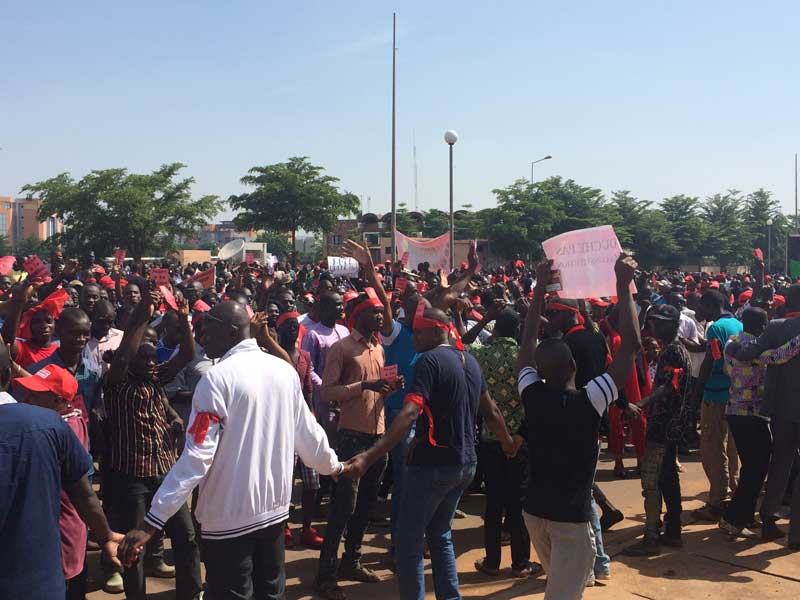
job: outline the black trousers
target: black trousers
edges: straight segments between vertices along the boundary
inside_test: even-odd
[[[738,485],[723,516],[726,521],[740,528],[748,526],[755,521],[755,512],[758,496],[768,473],[772,448],[772,437],[768,422],[760,417],[729,415],[726,418],[734,439],[741,463]]]
[[[486,566],[490,568],[499,568],[501,559],[501,532],[504,512],[511,538],[512,567],[521,567],[527,564],[530,558],[530,539],[522,514],[522,498],[527,486],[529,464],[527,446],[522,446],[514,459],[508,459],[497,441],[487,440],[481,445],[484,470],[486,501],[484,519],[484,543],[486,554]]]
[[[369,468],[361,479],[340,478],[336,485],[319,561],[319,579],[335,579],[338,565],[338,551],[341,538],[345,534],[345,549],[342,560],[345,564],[357,564],[361,558],[361,546],[373,507],[377,499],[379,484],[387,462],[385,455],[379,459]],[[380,436],[344,429],[339,431],[337,447],[338,460],[345,461],[370,448],[376,443]]]
[[[285,552],[283,523],[279,523],[239,537],[216,540],[203,538],[201,542],[206,569],[209,597],[215,600],[283,600],[285,596]]]
[[[85,600],[87,586],[88,570],[84,561],[84,568],[78,575],[66,581],[66,600]]]
[[[111,507],[110,513],[114,522],[113,528],[117,531],[126,532],[139,526],[145,516],[154,495],[164,477],[152,477],[146,478],[136,477],[112,470],[107,473],[105,496],[110,501]],[[183,505],[176,514],[167,521],[165,531],[172,541],[176,574],[176,600],[193,600],[201,588],[199,552],[191,519],[187,506]],[[147,600],[143,561],[139,560],[135,565],[123,571],[122,577],[127,600]]]

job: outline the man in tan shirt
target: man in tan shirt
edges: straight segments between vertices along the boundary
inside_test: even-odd
[[[321,391],[322,401],[340,406],[340,414],[337,451],[340,460],[345,461],[373,446],[384,432],[383,397],[403,384],[400,378],[392,384],[381,377],[384,360],[384,351],[375,334],[383,328],[384,304],[371,287],[356,300],[350,319],[352,326],[352,334],[333,345],[327,356]],[[386,465],[386,457],[371,466],[360,479],[342,478],[337,484],[320,557],[319,572],[314,586],[323,597],[335,600],[344,598],[344,592],[337,584],[338,578],[366,582],[376,582],[380,580],[374,572],[361,564],[361,545],[371,511],[377,498],[379,483]],[[337,572],[339,540],[346,529],[345,550]]]

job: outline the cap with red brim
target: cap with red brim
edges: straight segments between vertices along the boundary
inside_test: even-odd
[[[18,378],[14,380],[15,384],[34,392],[51,392],[69,402],[75,397],[78,389],[78,383],[74,376],[67,370],[57,365],[51,364],[43,367],[34,374],[27,377]]]

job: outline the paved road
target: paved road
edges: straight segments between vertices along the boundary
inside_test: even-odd
[[[701,505],[708,485],[696,453],[685,461],[686,473],[681,474],[684,503],[684,549],[667,552],[656,558],[627,558],[618,553],[641,533],[644,514],[639,479],[612,480],[612,462],[604,456],[598,476],[600,485],[609,498],[623,510],[627,518],[606,535],[606,545],[612,556],[612,579],[586,591],[585,598],[589,600],[635,600],[730,599],[800,599],[800,554],[788,551],[784,542],[759,544],[743,541],[730,541],[713,525],[693,522],[688,512]],[[495,580],[476,572],[473,566],[475,560],[482,557],[482,495],[464,497],[462,508],[469,518],[454,521],[454,538],[463,598],[489,598],[493,600],[508,600],[512,598],[541,599],[544,594],[544,577],[521,581],[511,578],[509,548],[503,548],[504,572]],[[366,564],[378,569],[384,580],[378,584],[344,584],[350,600],[373,600],[377,597],[397,598],[397,588],[391,572],[382,565],[388,543],[387,530],[371,528],[364,549]],[[317,568],[318,552],[307,550],[288,550],[287,555],[287,599],[295,600],[312,598],[312,584]],[[156,600],[172,600],[174,596],[173,580],[148,579],[149,598]],[[123,597],[95,591],[86,596],[91,600],[106,600]],[[97,565],[96,556],[91,556],[92,589],[96,589]],[[428,576],[428,598],[433,598],[432,583]],[[626,458],[626,464],[633,466],[634,460]]]

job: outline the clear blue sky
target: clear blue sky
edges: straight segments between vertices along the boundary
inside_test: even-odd
[[[398,199],[414,207],[412,132],[416,132],[420,208],[447,207],[447,148],[441,137],[446,128],[456,128],[456,203],[492,206],[492,189],[530,175],[530,161],[550,153],[555,158],[537,166],[536,178],[558,175],[605,190],[626,189],[650,201],[680,193],[704,196],[733,187],[747,192],[761,186],[773,191],[788,211],[793,205],[793,154],[800,149],[799,3],[727,1],[499,2],[266,2],[262,1],[14,2],[3,0],[0,103],[0,195],[15,195],[23,184],[68,171],[78,178],[92,169],[122,167],[144,172],[172,160],[186,163],[198,194],[228,195],[242,190],[237,181],[249,167],[305,154],[340,178],[343,189],[371,198],[373,212],[388,210],[390,193],[391,12],[398,9]]]

